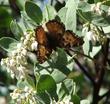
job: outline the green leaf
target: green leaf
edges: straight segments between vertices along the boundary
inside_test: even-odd
[[[12,18],[9,12],[9,9],[6,8],[2,6],[0,6],[0,31],[2,31],[2,28],[9,28],[10,23],[12,19]],[[1,38],[1,34],[0,36]]]
[[[110,0],[106,0],[106,2],[105,0],[103,4],[109,6],[110,6]]]
[[[86,12],[91,11],[91,5],[89,3],[85,2],[80,2],[78,5],[78,9],[80,9],[84,12]]]
[[[64,79],[64,84],[69,94],[72,94],[73,90],[76,90],[74,89],[73,89],[74,83],[72,79],[66,79],[65,81]]]
[[[44,92],[45,93],[41,93],[37,94],[38,98],[39,99],[37,99],[39,103],[37,104],[50,104],[51,102],[50,98],[48,93]]]
[[[62,8],[58,11],[58,15],[60,18],[62,23],[63,22],[65,25],[65,19],[68,8],[64,7]]]
[[[43,17],[42,12],[39,6],[34,3],[30,1],[27,1],[25,5],[25,10],[28,16],[34,21],[38,24],[40,24],[42,21]]]
[[[106,26],[108,27],[103,27],[104,34],[105,33],[110,33],[110,26]]]
[[[94,15],[92,21],[92,23],[96,25],[96,26],[100,26],[105,27],[110,25],[110,21],[106,18],[108,17],[98,16],[100,15]]]
[[[53,78],[49,75],[48,75],[44,74],[46,75],[41,75],[37,84],[37,92],[40,94],[42,94],[46,92],[49,94],[52,99],[55,98],[53,99],[58,100],[58,97],[56,93],[56,83]]]
[[[88,11],[89,12],[84,12],[80,10],[78,10],[78,13],[79,15],[84,21],[89,22],[97,26],[103,26],[101,27],[109,26],[110,24],[109,15],[107,18],[105,15],[101,15]]]
[[[26,0],[16,0],[17,5],[20,9],[22,12],[25,8],[24,9],[25,5]]]
[[[17,82],[17,86],[18,88],[22,88],[23,90],[27,85],[29,88],[29,85],[26,80],[18,80]]]
[[[35,82],[34,84],[35,80],[35,78],[34,80],[31,76],[27,75],[25,76],[27,81],[30,86],[32,86],[33,89],[35,89]]]
[[[65,91],[61,83],[59,84],[57,84],[57,88],[58,94],[59,99],[63,99],[66,95]]]
[[[67,56],[65,51],[63,50],[65,49],[57,48],[58,55],[57,59],[56,64],[60,66],[62,65],[62,66],[67,64]]]
[[[93,46],[92,51],[91,53],[90,51],[90,56],[93,57],[101,50],[101,46]]]
[[[65,97],[72,94],[72,93],[74,89],[73,90],[74,83],[72,79],[67,79],[65,80],[61,83],[57,85],[57,88],[59,99],[64,99],[64,97]]]
[[[90,104],[90,101],[88,100],[81,100],[80,104]]]
[[[68,62],[66,52],[63,50],[65,49],[57,48],[58,56],[54,59],[53,60],[52,64],[51,62],[51,67],[55,68],[62,72],[66,75],[67,75],[71,72],[70,71],[67,67],[68,66],[66,66]]]
[[[78,9],[77,11],[79,16],[83,21],[87,22],[91,22],[92,21],[91,12],[87,11],[89,12],[83,12],[82,10]]]
[[[47,21],[54,19],[56,15],[56,11],[53,6],[49,5],[46,5],[43,13],[43,17],[44,19],[42,20]]]
[[[63,81],[67,76],[60,71],[58,70],[54,70],[51,75],[54,79],[56,83],[59,83]]]
[[[57,90],[56,89],[56,83],[53,78],[49,75],[44,74],[46,75],[41,75],[37,84],[37,92],[40,93],[47,91],[49,92]]]
[[[33,20],[29,18],[25,11],[21,11],[21,17],[22,23],[27,31],[28,30],[35,28],[36,24]]]
[[[20,26],[15,22],[17,21],[12,21],[10,25],[11,30],[17,40],[20,40],[21,36],[23,36],[23,31]]]
[[[78,95],[76,94],[74,95],[72,95],[71,100],[74,104],[80,104],[80,99]]]
[[[78,4],[74,1],[76,0],[68,0],[65,7],[68,8],[67,11],[65,19],[65,23],[66,29],[67,29],[71,30],[75,32],[76,30],[76,11]]]
[[[18,43],[15,39],[8,37],[4,37],[0,38],[0,47],[6,51],[9,52],[13,50],[16,50],[17,49],[17,45]]]

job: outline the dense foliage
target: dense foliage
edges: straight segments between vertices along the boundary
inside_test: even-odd
[[[4,71],[4,70],[8,72],[10,76],[6,76],[9,77],[10,81],[7,78],[7,86],[9,90],[9,83],[15,85],[14,89],[6,91],[12,96],[9,100],[9,104],[61,104],[95,104],[110,104],[110,84],[109,86],[110,80],[109,76],[110,68],[110,0],[57,0],[44,0],[39,1],[25,0],[17,0],[13,2],[13,0],[9,0],[10,7],[7,6],[8,3],[1,2],[2,7],[0,7],[0,15],[2,19],[0,22],[0,49],[1,53],[0,57],[2,57],[1,62],[1,70]],[[35,29],[51,20],[55,20],[58,21],[65,26],[65,31],[68,30],[72,31],[76,37],[83,39],[84,43],[80,45],[69,47],[56,47],[52,51],[50,55],[46,58],[45,62],[41,63],[38,60],[38,55],[36,55],[38,49],[39,43],[36,38],[36,33]]]

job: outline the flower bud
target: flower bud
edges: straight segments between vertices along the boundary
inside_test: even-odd
[[[33,42],[31,46],[32,50],[37,50],[37,49],[38,44],[36,40],[35,42]]]
[[[93,43],[95,45],[97,41],[99,41],[98,35],[94,32],[96,31],[90,31],[86,33],[87,39]]]

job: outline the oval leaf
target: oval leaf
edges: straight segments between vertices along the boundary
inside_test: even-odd
[[[67,10],[65,21],[66,30],[67,29],[71,30],[75,32],[76,30],[76,10],[78,5],[77,4],[75,1],[76,0],[68,0],[65,7],[69,8]]]
[[[68,8],[64,7],[62,8],[58,11],[58,15],[63,23],[65,24],[65,19]]]
[[[56,83],[53,78],[49,75],[41,75],[37,84],[37,92],[42,93],[46,91],[51,92],[51,91],[55,91],[56,89]]]
[[[20,26],[15,22],[17,21],[12,21],[10,25],[11,30],[14,35],[16,39],[20,40],[21,36],[23,35],[23,31]]]
[[[46,6],[44,10],[43,15],[44,19],[42,20],[48,21],[54,19],[56,15],[56,12],[53,6],[47,5]]]
[[[25,5],[25,10],[28,16],[34,21],[38,24],[42,22],[43,17],[42,12],[39,6],[38,6],[34,3],[33,2],[27,1]]]
[[[0,47],[6,51],[9,52],[16,49],[18,47],[16,47],[18,42],[14,39],[9,37],[3,37],[1,38],[0,39]]]

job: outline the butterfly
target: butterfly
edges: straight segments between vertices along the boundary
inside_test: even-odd
[[[37,40],[38,44],[37,57],[39,62],[42,63],[46,61],[52,52],[54,50],[58,47],[67,49],[78,46],[83,44],[83,40],[82,38],[75,35],[75,33],[73,33],[73,32],[69,30],[65,30],[65,28],[64,24],[54,19],[52,20],[51,20],[46,23],[45,22],[45,26],[38,26],[35,30],[36,42]]]

